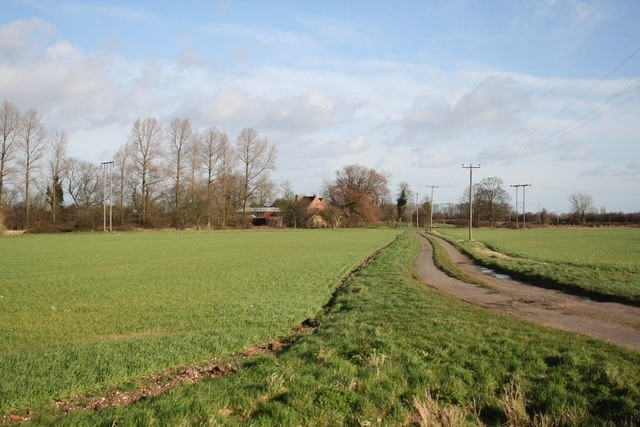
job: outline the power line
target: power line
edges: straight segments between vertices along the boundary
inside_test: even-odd
[[[564,136],[603,116],[605,114],[609,112],[640,94],[640,80],[638,80],[621,91],[611,96],[596,107],[581,116],[563,128],[549,135],[536,144],[530,145],[522,150],[517,154],[523,154],[532,150],[538,148]],[[593,113],[597,111],[602,107],[608,104],[616,98],[633,88],[638,89],[637,91],[613,106],[597,115],[586,120],[585,119]]]
[[[573,106],[585,96],[598,86],[620,68],[625,64],[637,54],[640,53],[640,48],[639,48],[609,72],[597,82],[580,95],[572,102],[557,113],[550,119],[538,128],[545,126],[548,123],[553,120]]]
[[[603,102],[599,106],[577,119],[569,125],[558,131],[554,132],[541,140],[541,142],[534,144],[523,149],[512,155],[511,157],[525,153],[548,143],[553,140],[566,135],[571,132],[600,117],[606,113],[614,109],[638,95],[640,92],[634,94],[603,113],[581,124],[577,124],[586,117],[603,106],[609,103],[614,99],[640,83],[640,79]],[[516,144],[522,143],[539,131],[572,107],[598,86],[622,67],[640,52],[640,47],[626,58],[571,102],[560,110],[550,118],[517,141]],[[577,126],[573,129],[567,129],[573,126]]]

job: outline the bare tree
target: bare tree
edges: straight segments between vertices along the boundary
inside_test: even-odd
[[[200,156],[200,163],[206,184],[206,207],[207,227],[211,229],[211,223],[213,211],[214,195],[214,183],[219,174],[219,166],[228,155],[229,150],[228,137],[219,132],[214,126],[202,132],[199,139],[198,149]]]
[[[125,207],[125,189],[130,170],[131,150],[132,146],[129,144],[123,144],[115,154],[113,159],[116,172],[116,178],[117,182],[116,189],[118,200],[118,206],[120,217],[120,225],[124,225]]]
[[[334,182],[325,184],[324,193],[328,200],[335,206],[341,209],[349,225],[357,225],[363,222],[370,222],[377,221],[380,216],[380,208],[388,197],[389,191],[387,186],[388,180],[387,176],[373,169],[358,165],[349,165],[336,172],[336,178]]]
[[[188,119],[173,118],[167,131],[167,137],[169,153],[169,159],[172,165],[173,193],[174,225],[181,228],[183,220],[181,213],[185,190],[183,189],[187,162],[193,148],[193,134],[191,125]]]
[[[595,210],[593,198],[588,194],[580,192],[570,194],[569,200],[571,207],[571,213],[575,216],[578,223],[582,224],[585,222],[587,213]]]
[[[268,178],[266,178],[259,181],[256,185],[255,190],[252,196],[252,203],[258,206],[268,206],[274,199],[275,194],[276,190],[276,184]]]
[[[192,132],[191,145],[186,161],[186,174],[187,182],[185,186],[186,193],[185,208],[185,221],[195,225],[199,230],[202,217],[206,210],[205,201],[202,186],[198,179],[201,166],[201,134]]]
[[[29,230],[30,224],[30,186],[34,178],[34,174],[37,170],[40,161],[44,153],[46,137],[44,127],[36,110],[30,109],[22,119],[19,146],[22,156],[22,168],[24,175],[24,200],[25,222],[25,229]]]
[[[66,178],[67,190],[68,194],[70,195],[74,205],[78,208],[85,209],[95,206],[99,206],[102,202],[102,192],[101,173],[98,165],[93,163],[75,158],[71,158],[68,162],[68,170]]]
[[[98,209],[103,201],[103,192],[101,171],[99,166],[93,163],[75,158],[68,159],[68,167],[66,177],[66,189],[73,203],[72,211],[74,212],[75,226],[80,229],[94,228],[96,224]]]
[[[498,221],[506,219],[509,213],[510,209],[509,203],[510,197],[504,187],[502,179],[495,177],[488,177],[481,180],[478,184],[474,186],[474,198],[475,202],[474,207],[479,218],[487,221],[490,227],[494,227]]]
[[[276,150],[275,146],[269,145],[267,139],[259,137],[258,132],[252,128],[244,128],[239,135],[236,141],[236,154],[241,167],[243,193],[242,194],[242,220],[244,224],[246,216],[246,208],[248,202],[257,189],[259,183],[263,180],[267,179],[269,170],[274,169],[275,167]]]
[[[47,189],[47,195],[52,214],[52,221],[55,225],[58,214],[63,202],[63,198],[62,181],[65,174],[68,162],[67,151],[68,141],[65,132],[56,132],[50,142],[49,173],[50,184]]]
[[[0,107],[0,202],[0,232],[4,227],[4,208],[6,180],[11,171],[10,166],[15,154],[16,142],[18,140],[20,128],[20,113],[18,108],[12,103],[5,100]]]
[[[220,228],[225,228],[227,223],[234,211],[234,208],[241,203],[241,198],[238,194],[239,182],[239,178],[233,171],[236,164],[236,158],[226,133],[221,133],[220,138],[219,156],[220,160],[218,168],[217,166],[216,183],[217,188],[215,195],[218,208],[218,223]]]
[[[154,118],[147,118],[143,120],[137,119],[133,126],[129,138],[134,171],[137,175],[140,188],[140,201],[139,224],[147,224],[149,206],[152,194],[153,186],[161,180],[160,167],[158,162],[162,155],[162,129],[160,123]]]

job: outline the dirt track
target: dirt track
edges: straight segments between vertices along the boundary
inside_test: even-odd
[[[426,238],[420,236],[422,250],[416,262],[417,272],[423,281],[432,287],[470,303],[495,311],[505,313],[556,328],[579,333],[607,341],[640,352],[640,308],[623,304],[592,301],[581,297],[530,285],[502,276],[498,276],[476,265],[466,256],[462,254],[450,244],[442,239],[437,240],[445,248],[456,265],[467,274],[480,276],[490,284],[490,288],[469,284],[448,276],[436,268],[433,261],[433,248]]]

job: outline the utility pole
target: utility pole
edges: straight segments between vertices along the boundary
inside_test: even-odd
[[[469,223],[468,238],[470,242],[472,239],[472,203],[473,199],[472,190],[472,175],[473,169],[480,169],[480,164],[474,167],[472,163],[466,166],[462,163],[462,167],[469,170]]]
[[[431,193],[430,204],[431,205],[430,210],[430,218],[429,229],[430,233],[432,231],[433,217],[433,211],[434,207],[433,198],[433,192],[434,188],[438,188],[438,186],[431,186],[427,185],[426,187],[431,189]]]
[[[541,224],[541,212],[540,203],[538,203],[538,224]]]
[[[519,228],[518,211],[518,189],[519,185],[510,185],[510,187],[515,187],[516,194],[515,205],[516,226],[517,230]]]
[[[531,184],[523,184],[523,229],[527,228],[526,227],[526,220],[525,201],[525,191],[527,186],[531,186]]]
[[[418,230],[419,226],[419,210],[418,199],[419,193],[416,193],[416,227]]]
[[[525,215],[526,217],[525,208],[525,190],[527,186],[531,186],[531,184],[517,184],[515,185],[510,185],[511,187],[515,187],[516,189],[516,203],[515,207],[516,217],[516,228],[519,228],[518,217],[518,187],[523,187],[523,228],[526,228],[526,222]]]
[[[109,232],[112,233],[112,189],[113,185],[112,176],[112,171],[114,162],[113,161],[109,162],[102,162],[101,165],[103,169],[103,231],[107,232],[106,219],[107,195],[107,175],[108,173],[109,192],[108,196],[109,206]]]

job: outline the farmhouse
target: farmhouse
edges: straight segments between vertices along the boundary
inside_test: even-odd
[[[327,227],[327,223],[322,214],[329,206],[328,202],[323,198],[316,195],[310,196],[295,196],[294,204],[298,223],[310,228],[316,228]],[[251,226],[282,227],[288,215],[292,214],[286,207],[284,212],[281,207],[248,207],[245,212],[251,217]],[[241,208],[236,211],[242,213]]]
[[[281,227],[282,225],[281,209],[276,207],[247,207],[247,212],[251,214],[251,225],[256,226]],[[243,212],[239,209],[239,213]]]
[[[306,209],[308,217],[307,223],[308,227],[314,228],[325,227],[327,226],[327,222],[322,215],[322,212],[326,210],[329,206],[328,202],[323,198],[316,195],[310,196],[303,196],[299,199],[302,203],[307,204]]]

